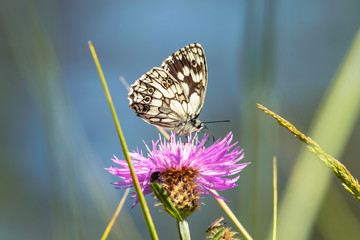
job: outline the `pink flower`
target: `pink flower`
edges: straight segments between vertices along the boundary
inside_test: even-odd
[[[191,182],[192,193],[205,195],[210,194],[214,195],[210,190],[223,191],[237,186],[236,182],[240,176],[232,177],[246,167],[250,163],[237,163],[244,158],[243,148],[235,147],[236,143],[231,144],[233,136],[231,132],[223,139],[219,139],[208,147],[204,146],[208,138],[206,134],[200,142],[197,134],[193,136],[188,136],[187,142],[177,141],[173,132],[170,143],[160,138],[157,142],[152,141],[152,150],[146,145],[148,153],[145,157],[141,151],[129,153],[136,173],[143,191],[144,195],[151,193],[150,185],[154,178],[160,182],[170,197],[176,197],[178,193],[185,190],[179,190],[179,182],[184,189],[189,190],[189,185],[184,187],[184,183]],[[126,160],[120,160],[114,156],[113,162],[121,167],[111,167],[106,169],[112,174],[119,177],[123,180],[112,184],[120,186],[121,189],[133,187],[133,183]],[[134,191],[132,198],[136,198],[134,205],[135,206],[138,200]],[[196,195],[192,202],[198,202],[199,198]],[[217,197],[223,199],[222,197],[215,195]]]

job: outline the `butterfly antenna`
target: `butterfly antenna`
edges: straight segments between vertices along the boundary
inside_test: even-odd
[[[204,123],[213,123],[226,122],[230,122],[230,120],[219,120],[215,121],[203,122]]]
[[[203,122],[204,123],[213,123],[226,122],[230,122],[230,120],[219,120],[215,121]],[[213,133],[204,125],[205,129],[212,135],[213,139],[214,143],[215,141],[215,137]]]

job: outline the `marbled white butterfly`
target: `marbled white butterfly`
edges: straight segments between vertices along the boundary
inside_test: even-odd
[[[187,46],[179,50],[166,59],[160,67],[155,67],[145,74],[140,77],[131,87],[128,95],[130,108],[139,116],[147,122],[164,128],[173,130],[179,135],[185,135],[194,132],[199,132],[206,128],[201,121],[197,119],[203,106],[206,92],[207,82],[207,65],[204,50],[200,44],[195,43]]]

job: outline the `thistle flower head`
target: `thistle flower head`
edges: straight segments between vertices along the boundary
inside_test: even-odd
[[[225,227],[224,230],[221,235],[219,239],[218,237],[217,239],[228,240],[241,240],[235,236],[238,234],[238,233],[234,231],[230,228],[229,227]],[[207,237],[209,239],[214,239],[214,237],[218,234],[218,230],[216,229],[210,232]]]
[[[140,151],[129,153],[136,173],[143,191],[144,195],[151,193],[150,184],[155,181],[159,182],[166,191],[173,204],[184,217],[188,216],[199,207],[199,203],[200,195],[211,194],[219,198],[223,198],[211,192],[211,190],[215,190],[220,191],[236,187],[236,182],[240,176],[234,177],[232,176],[238,173],[250,163],[237,163],[244,157],[243,150],[234,146],[238,143],[231,143],[233,136],[231,132],[224,139],[219,139],[208,147],[204,146],[208,138],[206,134],[200,142],[197,134],[193,136],[188,136],[187,141],[182,143],[181,139],[176,141],[175,134],[172,133],[170,142],[160,139],[151,143],[151,148],[145,144],[148,151],[147,157]],[[129,169],[126,161],[114,157],[113,162],[121,167],[111,167],[106,169],[112,174],[120,177],[122,181],[112,183],[120,188],[131,188],[133,184]],[[135,206],[138,200],[134,191],[132,198],[136,198],[134,205]]]

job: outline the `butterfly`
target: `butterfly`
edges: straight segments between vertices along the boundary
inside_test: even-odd
[[[202,132],[206,126],[201,121],[197,119],[203,106],[205,98],[207,83],[207,65],[204,51],[202,47],[199,43],[194,43],[180,49],[164,60],[160,67],[153,67],[150,71],[143,75],[130,86],[130,90],[128,95],[129,103],[129,107],[134,110],[135,114],[147,122],[154,125],[175,131],[179,135],[186,135],[192,132]]]

